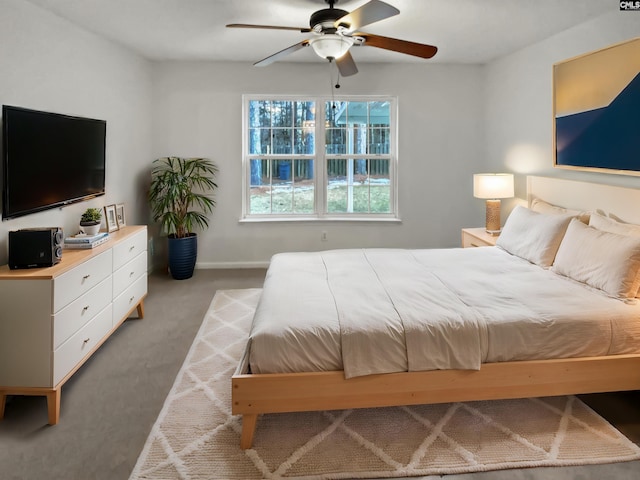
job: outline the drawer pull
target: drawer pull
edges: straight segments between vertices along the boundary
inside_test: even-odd
[[[130,247],[129,250],[130,252],[134,250],[135,249],[135,245],[134,245]]]
[[[88,304],[87,306],[84,306],[82,310],[83,313],[87,311],[89,308]]]
[[[133,271],[131,271],[129,277],[131,277],[135,275],[135,272]]]
[[[131,296],[133,297],[130,297],[129,303],[133,302],[135,298],[135,296]]]
[[[91,275],[89,274],[85,275],[82,278],[83,281],[89,279]]]
[[[85,340],[84,338],[83,344],[87,344],[90,340],[90,338],[86,338]]]

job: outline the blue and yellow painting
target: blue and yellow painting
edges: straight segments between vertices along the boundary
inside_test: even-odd
[[[554,65],[555,167],[571,168],[640,175],[640,39],[635,39],[605,49]]]

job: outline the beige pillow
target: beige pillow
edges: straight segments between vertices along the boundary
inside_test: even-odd
[[[586,212],[582,211],[569,209],[551,204],[538,198],[534,198],[531,203],[531,210],[541,213],[552,214],[571,215],[576,217],[585,224],[589,223],[590,216],[590,212]]]
[[[596,212],[592,214],[589,221],[589,225],[599,230],[607,232],[633,236],[640,236],[640,225],[630,224],[620,222],[610,217],[607,217]]]
[[[538,213],[522,206],[516,206],[509,216],[497,241],[495,244],[513,255],[520,257],[540,266],[546,268],[551,266],[568,224],[573,217],[568,215]]]
[[[638,274],[640,270],[640,238],[602,231],[574,219],[569,225],[556,256],[553,266],[552,271],[601,290],[612,296],[623,299],[630,299],[636,296],[640,283]]]

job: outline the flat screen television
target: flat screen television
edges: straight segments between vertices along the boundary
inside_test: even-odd
[[[3,171],[2,219],[5,220],[49,209],[56,208],[105,194],[105,155],[106,121],[3,105],[2,111],[3,153],[2,157]]]

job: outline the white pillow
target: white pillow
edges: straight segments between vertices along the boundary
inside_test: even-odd
[[[550,214],[539,213],[518,205],[514,209],[509,216],[497,241],[496,245],[510,253],[545,268],[550,267],[552,264],[568,224],[573,217],[568,215]]]
[[[538,198],[534,198],[531,203],[531,210],[541,213],[552,214],[571,215],[581,219],[579,220],[588,225],[590,217],[590,212],[586,212],[582,211],[569,209],[551,204]]]
[[[590,218],[589,225],[597,229],[602,231],[624,235],[635,236],[640,236],[640,225],[628,224],[617,221],[613,218],[604,216],[598,213],[593,213]]]
[[[589,225],[599,230],[612,233],[631,236],[640,237],[640,225],[629,224],[618,221],[613,218],[602,215],[598,213],[594,213],[590,218]],[[638,292],[640,295],[640,287]],[[639,271],[638,275],[640,275]]]
[[[636,296],[640,283],[640,237],[627,236],[603,231],[588,226],[574,219],[569,225],[556,256],[552,271],[601,290],[612,296],[624,299],[630,299]]]

